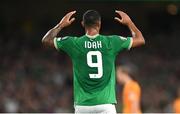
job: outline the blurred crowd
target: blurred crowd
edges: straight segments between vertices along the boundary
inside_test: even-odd
[[[5,12],[1,14],[5,17],[0,19],[0,92],[0,112],[69,112],[73,112],[73,86],[72,65],[71,61],[64,52],[58,52],[54,49],[49,49],[42,46],[41,39],[46,32],[53,26],[58,16],[51,16],[44,18],[43,16],[48,14],[41,14],[40,18],[36,18],[39,14],[34,16],[29,16],[24,13],[19,17],[14,18],[16,14],[11,14],[8,18],[8,13]],[[176,91],[179,86],[180,88],[180,74],[179,43],[178,37],[180,36],[178,18],[172,17],[177,21],[170,21],[160,17],[158,22],[154,15],[150,19],[146,13],[144,21],[150,28],[147,30],[141,29],[145,36],[146,42],[146,46],[138,49],[134,49],[129,52],[124,52],[117,57],[117,65],[119,61],[135,65],[137,69],[137,80],[142,88],[142,112],[173,112],[172,107],[172,103],[176,96]],[[121,112],[122,102],[121,98],[122,96],[122,86],[117,84],[117,97],[118,101],[117,108],[118,112]],[[84,33],[78,28],[71,28],[70,32],[66,29],[70,33]],[[102,24],[104,25],[102,26],[108,28],[109,26],[113,29],[108,29],[103,31],[108,31],[107,33],[114,33],[108,30],[117,29],[109,25]],[[146,25],[140,22],[141,28]],[[126,33],[127,29],[123,29],[122,33]],[[38,3],[36,8],[40,9]],[[12,9],[6,10],[10,12]],[[105,20],[109,22],[113,20]],[[20,6],[19,11],[22,10]],[[157,13],[158,15],[163,13]]]
[[[137,72],[136,76],[135,76],[137,81],[138,81],[142,89],[142,95],[141,100],[142,112],[153,113],[170,113],[174,112],[173,107],[173,103],[177,96],[177,90],[180,86],[179,82],[180,80],[180,76],[179,78],[180,73],[180,69],[176,66],[180,66],[180,60],[168,60],[158,56],[159,55],[152,55],[140,53],[133,55],[129,54],[131,55],[126,54],[119,58],[122,60],[126,63],[135,65],[135,68]],[[119,84],[120,88],[118,92],[118,97],[120,97],[119,102],[121,105],[122,89],[121,91],[122,88]]]
[[[26,48],[21,54],[16,57],[11,56],[3,58],[3,61],[1,61],[1,68],[0,91],[0,112],[72,112],[73,105],[72,94],[72,79],[71,70],[67,67],[66,63],[58,61],[66,61],[61,57],[57,57],[57,53],[52,57],[46,59],[41,56],[44,56],[42,50],[31,51]]]

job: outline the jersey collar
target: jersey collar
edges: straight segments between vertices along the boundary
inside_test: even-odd
[[[94,39],[98,36],[99,36],[99,34],[93,35],[94,36],[88,35],[86,32],[86,36],[89,38]]]

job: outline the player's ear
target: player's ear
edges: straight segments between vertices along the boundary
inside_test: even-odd
[[[84,23],[85,22],[81,21],[81,24],[84,28]]]
[[[96,25],[100,30],[101,26],[101,21],[97,21],[96,24]]]
[[[101,25],[101,21],[98,21],[98,25],[100,26]]]
[[[99,28],[101,28],[101,21],[99,21]]]

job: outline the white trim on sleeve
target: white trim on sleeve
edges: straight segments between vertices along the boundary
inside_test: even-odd
[[[128,50],[130,50],[132,46],[133,42],[133,38],[130,38],[130,43],[128,47]]]
[[[57,38],[55,36],[54,41],[54,47],[58,50],[59,50],[57,44],[57,40],[56,42]]]

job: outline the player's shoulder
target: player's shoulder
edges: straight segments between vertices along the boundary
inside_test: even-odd
[[[102,35],[101,33],[100,37],[107,38],[114,38],[119,36],[117,35]]]
[[[57,41],[62,40],[75,40],[80,38],[82,37],[74,36],[65,36],[63,37],[59,37],[58,36]]]
[[[141,88],[138,82],[136,81],[132,81],[133,88],[137,90],[141,90],[139,89]]]
[[[72,38],[76,40],[80,40],[86,38],[86,35],[81,35],[83,36],[69,36]]]
[[[56,37],[57,41],[65,40],[73,38],[72,36],[65,36],[61,37]]]
[[[138,89],[136,90],[140,89],[140,86],[138,82],[133,80],[133,82],[132,80],[129,84],[129,87],[133,89]]]
[[[125,37],[118,35],[102,35],[100,36],[111,40],[116,40],[114,41],[119,40],[127,40],[127,37]]]
[[[118,35],[99,35],[100,39],[106,42],[112,42],[118,38]]]

